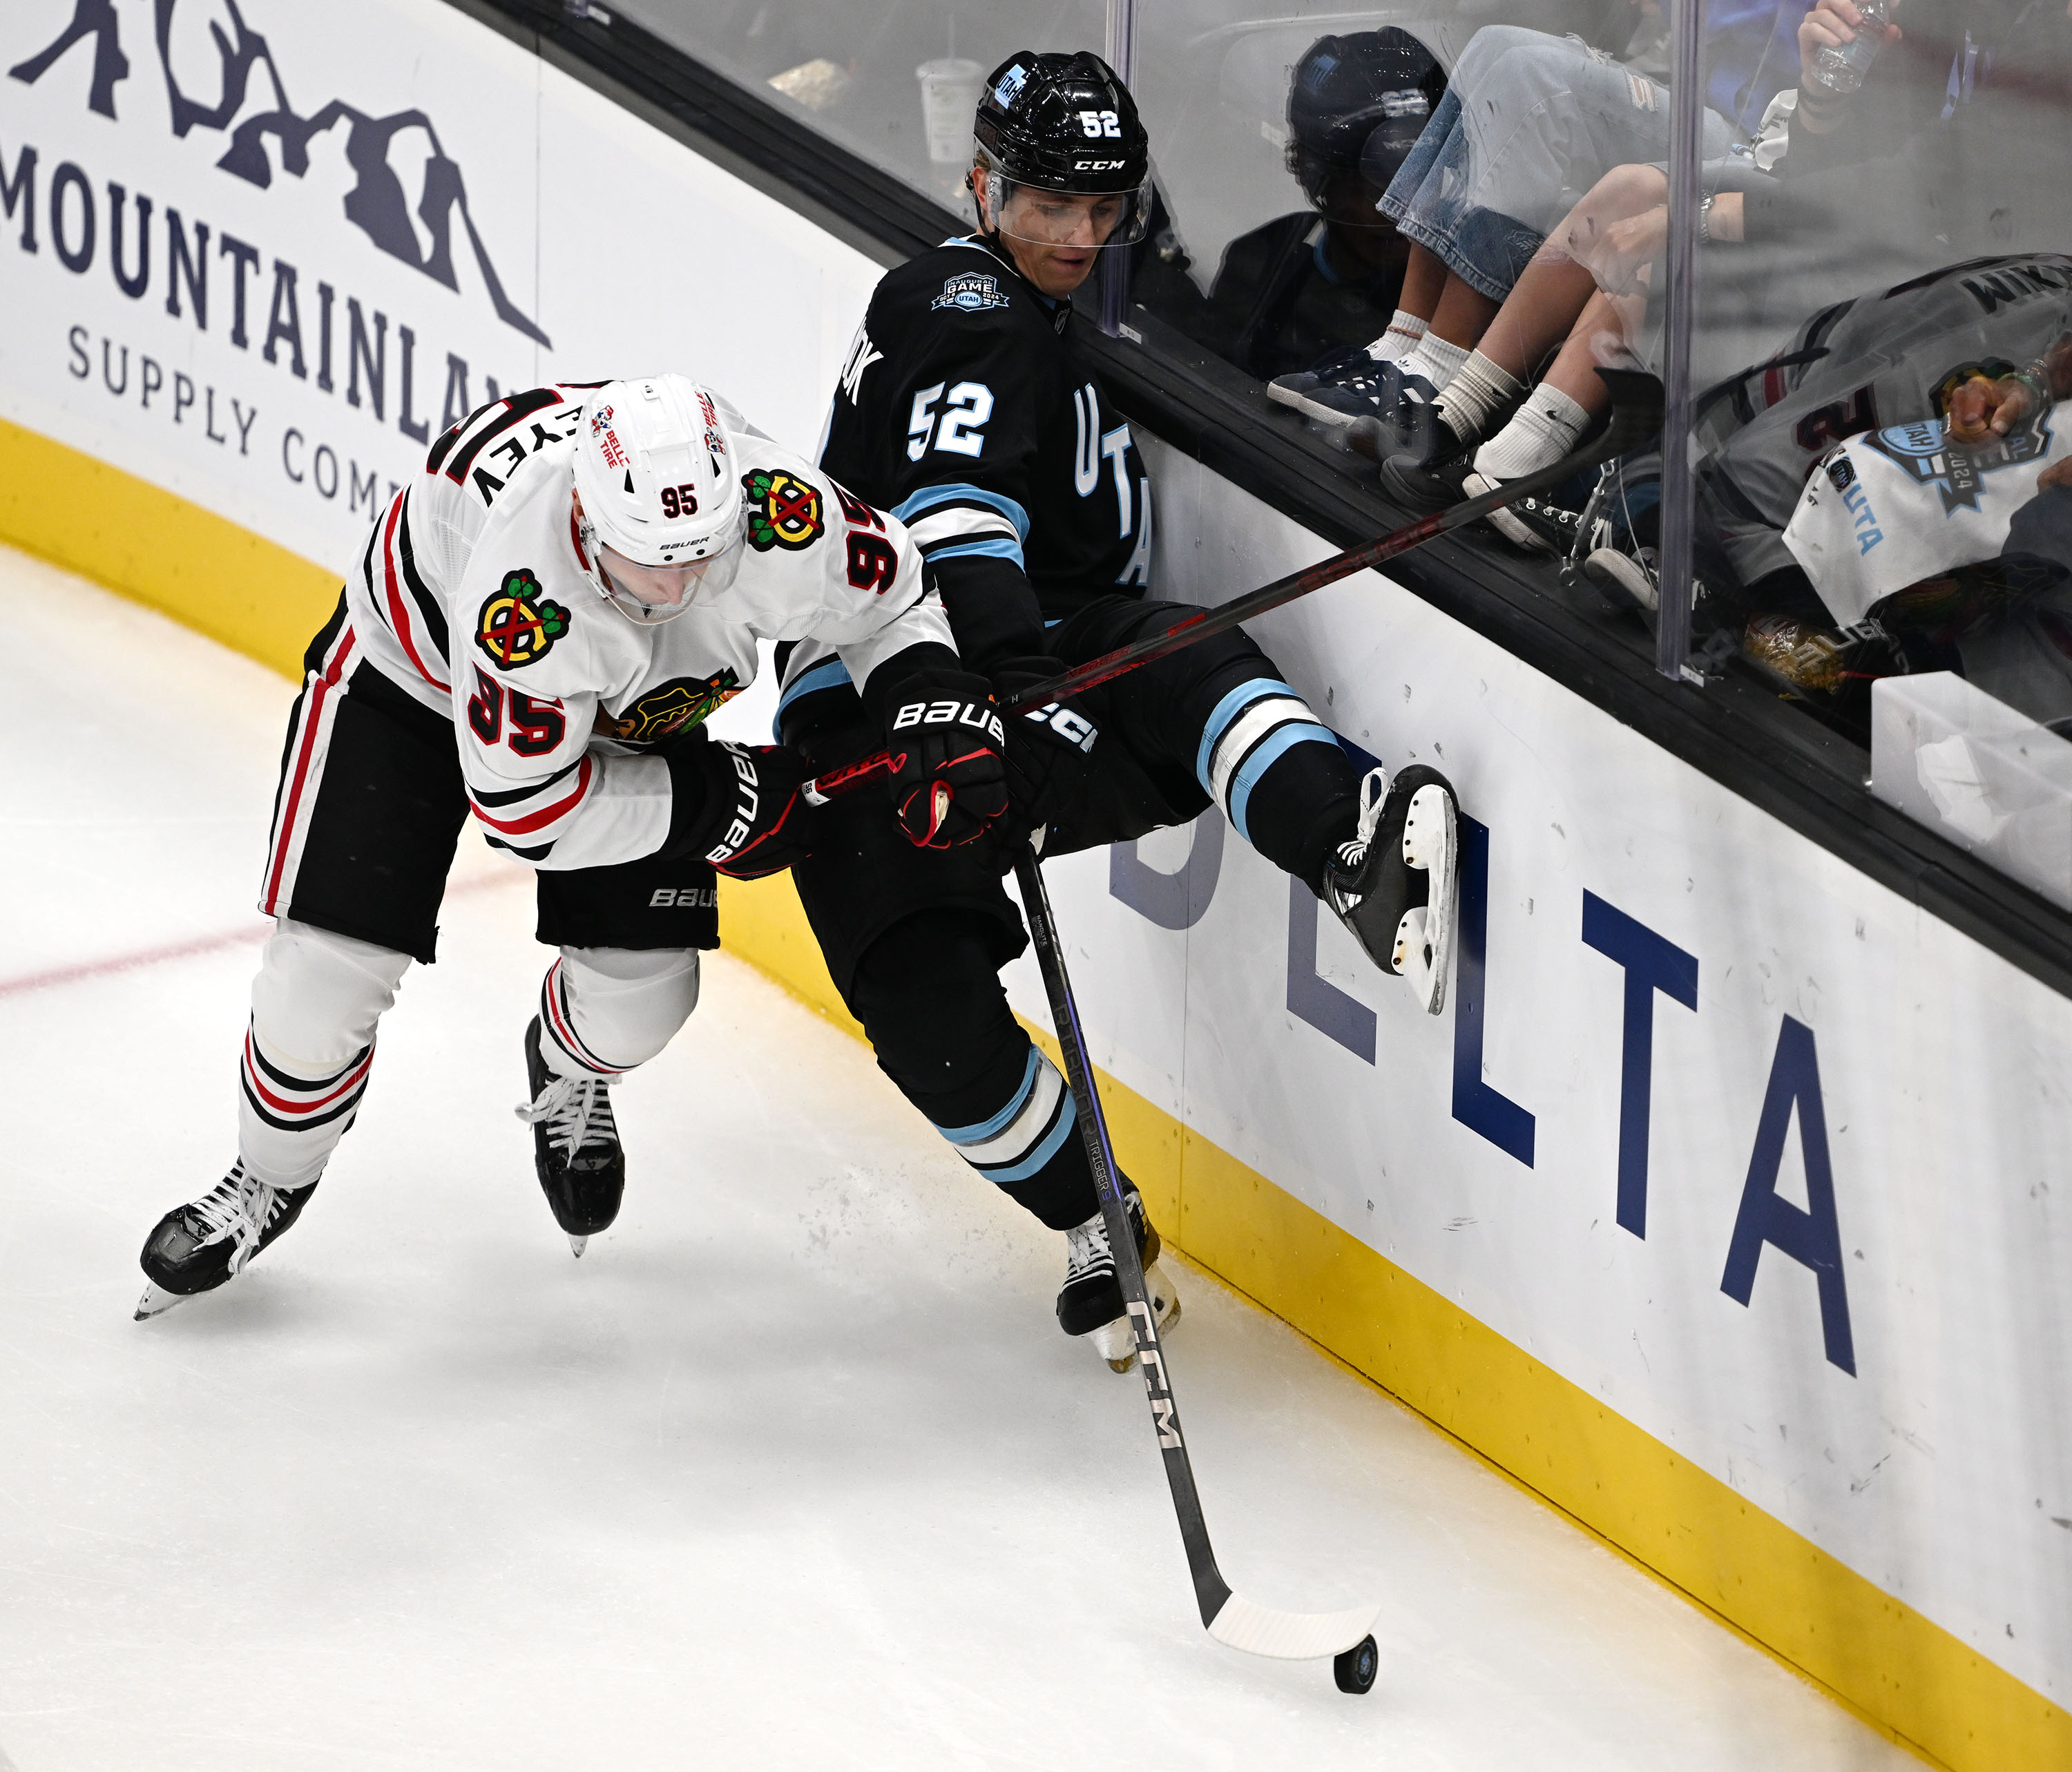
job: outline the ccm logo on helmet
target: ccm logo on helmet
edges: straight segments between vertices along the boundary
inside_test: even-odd
[[[902,706],[893,721],[893,730],[938,724],[958,724],[972,727],[991,736],[996,743],[1004,744],[1004,729],[998,713],[989,707],[952,699],[933,703],[917,703]]]
[[[1120,160],[1094,160],[1082,159],[1075,162],[1075,171],[1083,172],[1095,172],[1123,170],[1125,163]]]

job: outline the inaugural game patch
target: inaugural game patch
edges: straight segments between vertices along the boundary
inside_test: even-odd
[[[741,686],[733,667],[724,667],[708,679],[677,678],[640,698],[632,707],[611,721],[611,736],[625,743],[652,743],[693,728],[740,691]]]
[[[751,547],[763,553],[775,546],[794,550],[810,546],[823,532],[824,525],[821,497],[816,488],[783,470],[753,470],[742,476],[748,503],[747,536]]]
[[[966,312],[976,312],[1009,307],[1008,298],[1000,291],[997,278],[991,274],[970,273],[955,275],[947,280],[940,294],[931,302],[931,310],[952,309]]]
[[[569,611],[543,595],[534,574],[527,568],[507,573],[500,588],[486,599],[478,618],[476,641],[500,670],[517,670],[539,661],[569,629]]]

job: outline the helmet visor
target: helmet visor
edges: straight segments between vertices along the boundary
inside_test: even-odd
[[[704,558],[670,566],[652,566],[634,562],[610,546],[599,545],[595,550],[596,581],[604,596],[623,615],[639,626],[658,625],[676,618],[701,600],[710,601],[731,587],[738,571],[743,551],[738,541],[722,551]]]
[[[1145,237],[1152,208],[1152,183],[1149,178],[1134,189],[1115,192],[1063,192],[1022,183],[993,171],[985,176],[983,215],[988,230],[1038,245],[1064,249],[1096,249],[1132,245]]]

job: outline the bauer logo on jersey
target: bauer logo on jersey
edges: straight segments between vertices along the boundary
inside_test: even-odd
[[[628,743],[652,743],[693,729],[742,690],[734,670],[725,666],[709,679],[679,678],[643,696],[623,714],[612,718],[610,730],[613,737]]]
[[[775,547],[794,550],[807,547],[821,535],[824,526],[821,497],[816,488],[783,470],[754,470],[742,476],[748,504],[747,535],[751,547],[762,553]]]
[[[569,612],[542,595],[532,571],[523,569],[506,574],[500,588],[487,598],[479,615],[476,641],[500,670],[516,670],[538,661],[569,629]]]
[[[989,274],[971,273],[956,275],[947,280],[940,294],[931,303],[932,310],[952,309],[966,312],[977,312],[992,309],[1004,309],[1009,306],[1008,299],[999,290],[997,277]]]
[[[1900,466],[1920,484],[1936,488],[1946,517],[1962,509],[1979,511],[1984,476],[1996,470],[2034,462],[2048,453],[2051,439],[2046,415],[2038,410],[2019,429],[1975,446],[1955,445],[1947,439],[1942,419],[1932,418],[1881,430],[1864,439],[1869,447]]]

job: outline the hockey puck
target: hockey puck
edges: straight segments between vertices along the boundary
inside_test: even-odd
[[[1378,1673],[1378,1650],[1374,1638],[1369,1634],[1354,1647],[1337,1655],[1334,1660],[1334,1682],[1340,1691],[1354,1695],[1364,1695],[1371,1690]]]

